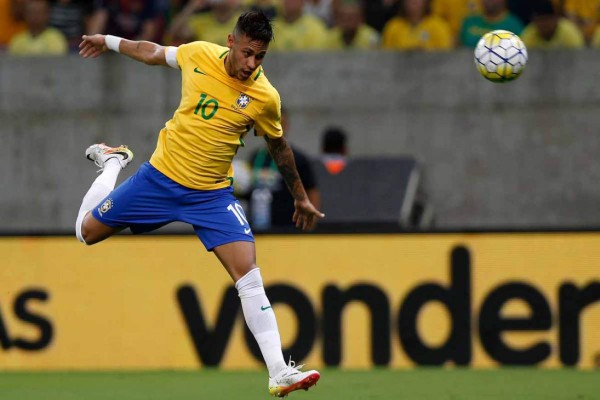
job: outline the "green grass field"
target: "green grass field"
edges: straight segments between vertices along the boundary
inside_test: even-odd
[[[287,398],[291,400],[345,399],[377,400],[381,399],[482,400],[508,399],[539,400],[579,400],[600,399],[600,372],[595,371],[516,369],[488,370],[479,371],[470,370],[423,369],[398,371],[388,370],[358,371],[341,371],[332,369],[322,371],[322,378],[318,386],[307,392],[294,392]],[[30,373],[10,372],[0,373],[0,400],[98,400],[102,399],[129,400],[198,400],[240,399],[249,400],[268,399],[266,374],[259,372],[226,372],[214,370],[204,370],[196,372],[92,372]]]

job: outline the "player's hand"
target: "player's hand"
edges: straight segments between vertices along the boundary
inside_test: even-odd
[[[88,58],[90,57],[95,58],[108,50],[105,40],[105,35],[96,34],[91,36],[85,35],[82,36],[82,41],[79,45],[79,54],[84,58]]]
[[[295,207],[295,211],[293,217],[293,222],[295,223],[296,227],[305,230],[311,230],[315,227],[318,220],[324,218],[325,214],[322,213],[314,207],[312,203],[307,198],[303,200],[295,200],[294,203]]]

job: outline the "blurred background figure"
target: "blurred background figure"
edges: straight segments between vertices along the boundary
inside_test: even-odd
[[[600,26],[597,28],[596,28],[595,32],[592,38],[591,45],[592,47],[596,48],[600,48]]]
[[[343,129],[336,127],[329,127],[323,132],[321,147],[322,150],[321,161],[329,173],[333,175],[340,173],[346,166],[347,162],[347,136]]]
[[[510,31],[518,35],[520,35],[524,27],[521,21],[509,11],[506,5],[506,0],[482,0],[482,11],[481,13],[466,17],[463,23],[460,35],[460,43],[465,46],[474,48],[478,42],[482,35],[490,31],[501,29]]]
[[[392,18],[397,15],[400,4],[400,0],[361,0],[364,12],[366,24],[372,27],[381,33],[383,30],[386,23]]]
[[[251,156],[249,163],[252,169],[252,192],[249,201],[250,216],[254,230],[264,230],[273,227],[293,227],[294,201],[266,147],[262,147]],[[294,156],[297,169],[309,199],[316,208],[320,207],[320,195],[310,158],[290,142]],[[285,137],[289,140],[289,117],[286,110],[282,108],[281,117],[281,124]],[[263,215],[266,211],[267,215]]]
[[[82,35],[91,33],[91,18],[93,14],[93,2],[90,0],[50,0],[51,9],[49,25],[61,31],[66,38],[69,44],[69,48],[73,51],[78,50],[78,46],[81,41]]]
[[[334,3],[341,1],[339,0],[305,0],[304,5],[304,13],[317,17],[323,21],[327,25],[325,26],[331,27],[334,23]]]
[[[191,0],[174,19],[171,27],[169,33],[174,43],[184,43],[192,41],[206,41],[225,46],[227,42],[227,36],[232,32],[241,11],[241,5],[240,0]]]
[[[324,48],[325,42],[327,35],[327,28],[323,21],[313,15],[305,13],[304,8],[305,0],[283,0],[283,4],[282,13],[273,21],[275,39],[270,46],[270,50],[279,51],[288,51],[319,50]]]
[[[548,49],[576,49],[585,47],[585,41],[583,35],[575,23],[559,15],[554,8],[553,4],[548,0],[537,0],[533,5],[533,17],[532,21],[524,30],[521,37],[527,47],[531,49],[537,48]]]
[[[402,0],[402,5],[399,11],[399,15],[388,21],[384,29],[382,43],[383,49],[398,50],[447,50],[453,48],[454,42],[450,27],[446,21],[439,17],[431,14],[430,0]]]
[[[335,13],[335,26],[329,31],[325,47],[332,50],[351,49],[373,49],[378,48],[380,38],[378,32],[373,28],[364,23],[364,17],[362,5],[358,0],[340,0],[336,6]]]
[[[275,19],[277,15],[281,13],[281,2],[277,0],[253,0],[255,1],[248,0],[243,4],[248,6],[251,10],[260,10],[271,19]]]
[[[131,40],[142,40],[155,41],[161,34],[159,30],[160,24],[160,17],[157,0],[98,0],[95,10],[90,23],[90,33],[96,33],[109,34]]]
[[[564,12],[567,18],[574,22],[582,31],[587,42],[591,42],[594,35],[594,33],[600,22],[600,0],[563,0],[564,4]]]
[[[26,24],[26,30],[15,35],[10,41],[8,51],[9,55],[21,56],[64,55],[68,53],[68,46],[67,41],[63,34],[57,29],[48,26],[50,11],[50,6],[46,0],[27,0],[25,4],[24,16]]]
[[[481,0],[432,0],[431,5],[431,10],[432,14],[442,18],[448,22],[452,31],[453,37],[457,39],[464,19],[468,16],[481,12]]]
[[[26,26],[24,20],[24,10],[25,0],[0,0],[0,50],[7,46],[14,35],[25,30]]]

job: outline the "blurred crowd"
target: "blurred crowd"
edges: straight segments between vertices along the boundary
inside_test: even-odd
[[[241,11],[249,9],[261,9],[274,20],[275,40],[270,47],[271,51],[329,51],[379,49],[402,51],[445,51],[464,46],[474,47],[482,35],[490,30],[505,29],[520,35],[529,48],[555,49],[593,47],[600,48],[600,0],[0,0],[0,51],[15,55],[60,55],[76,51],[82,35],[100,33],[116,35],[127,39],[148,40],[167,45],[176,45],[196,40],[204,40],[224,45]]]

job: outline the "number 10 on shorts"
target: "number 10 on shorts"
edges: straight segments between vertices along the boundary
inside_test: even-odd
[[[239,222],[241,226],[248,225],[249,225],[248,221],[245,216],[244,211],[242,207],[239,203],[231,203],[227,208],[227,210],[231,211],[235,216]]]

